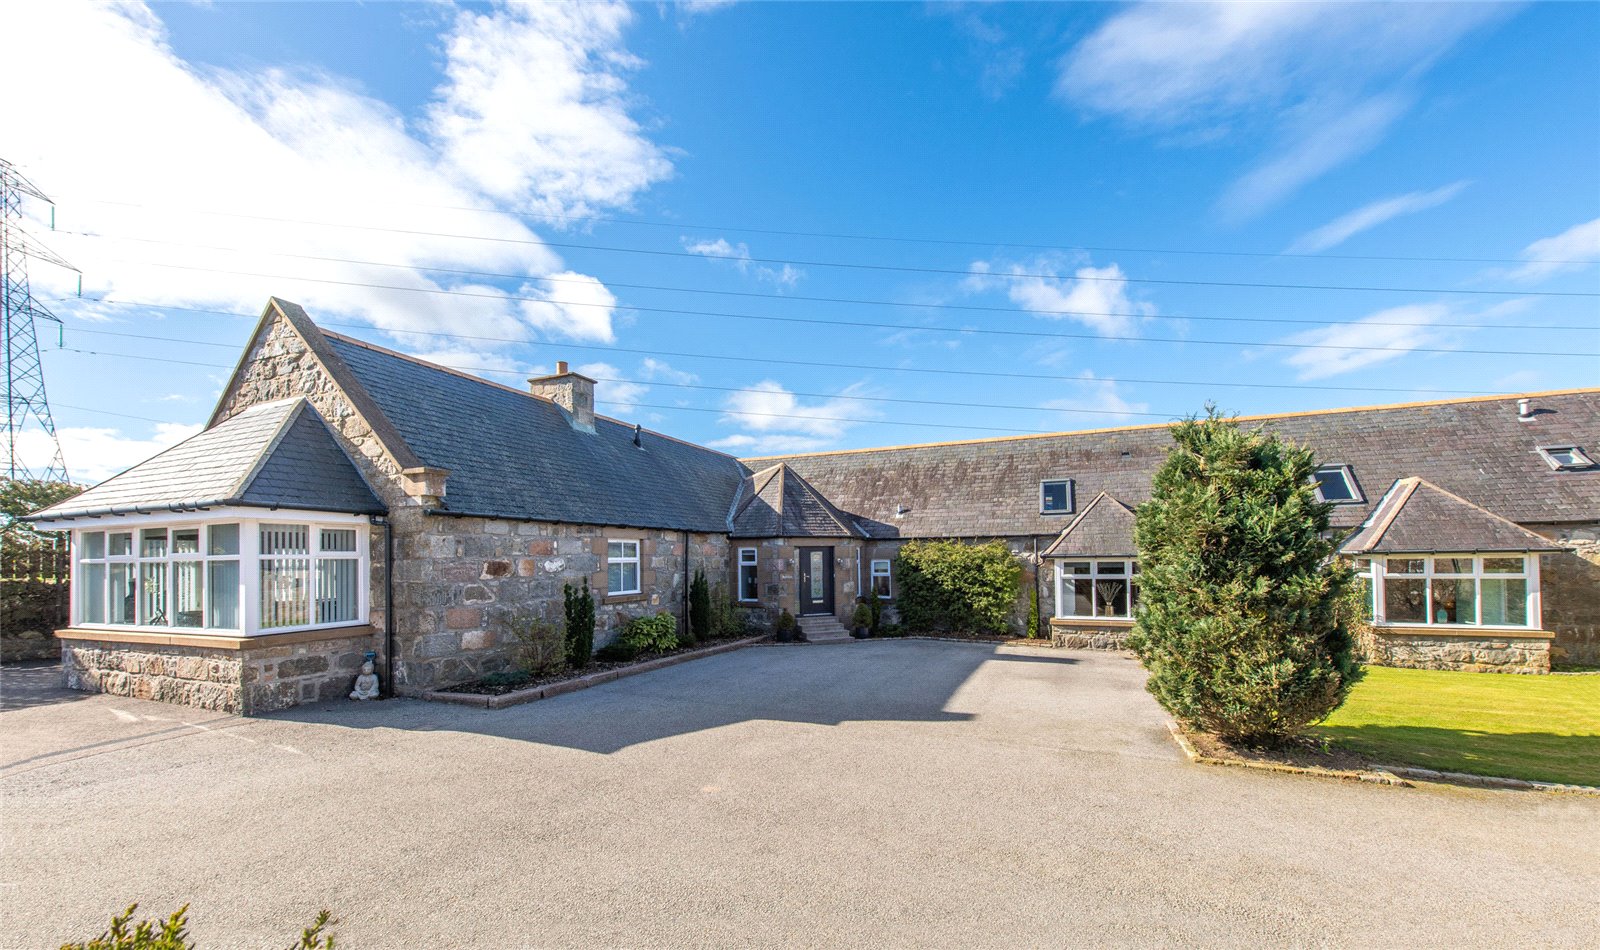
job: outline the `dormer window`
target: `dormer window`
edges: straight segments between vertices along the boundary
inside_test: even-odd
[[[1589,469],[1595,465],[1594,461],[1578,447],[1573,445],[1540,447],[1537,450],[1542,458],[1554,469],[1558,471]]]
[[[1072,479],[1041,480],[1040,487],[1040,514],[1068,514],[1074,511],[1074,488]]]
[[[1338,464],[1321,466],[1312,473],[1317,499],[1322,502],[1337,504],[1349,504],[1360,503],[1364,500],[1349,465]]]

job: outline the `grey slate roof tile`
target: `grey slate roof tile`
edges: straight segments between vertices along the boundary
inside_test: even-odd
[[[314,409],[301,398],[257,404],[73,498],[35,514],[32,519],[234,505],[261,507],[286,507],[354,513],[381,513],[385,510]]]
[[[747,470],[733,457],[645,430],[640,448],[633,444],[633,426],[597,415],[594,434],[573,429],[562,409],[549,400],[417,360],[324,330],[328,343],[424,465],[447,469],[445,508],[451,512],[533,520],[726,533],[731,502]]]
[[[732,522],[732,536],[744,538],[775,537],[861,537],[865,534],[849,517],[835,507],[812,486],[786,465],[781,463],[753,474],[743,481]]]
[[[1133,557],[1138,554],[1134,541],[1134,516],[1130,508],[1103,491],[1093,499],[1089,504],[1042,554],[1046,557]]]
[[[1545,538],[1419,478],[1400,479],[1387,491],[1362,527],[1341,545],[1340,553],[1351,555],[1450,552],[1463,553],[1553,551],[1562,549]]]

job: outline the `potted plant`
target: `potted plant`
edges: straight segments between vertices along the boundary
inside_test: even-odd
[[[852,636],[858,639],[863,639],[869,637],[873,623],[873,611],[870,605],[864,600],[856,605],[852,618],[853,627]]]
[[[788,610],[784,608],[775,624],[775,637],[778,642],[786,643],[793,642],[796,636],[797,623],[794,617]]]

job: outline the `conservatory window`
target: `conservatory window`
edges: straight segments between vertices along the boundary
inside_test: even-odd
[[[635,594],[641,591],[640,572],[639,542],[630,540],[610,540],[607,546],[608,595]]]
[[[1510,555],[1448,555],[1374,558],[1370,570],[1375,618],[1381,623],[1459,626],[1529,626],[1536,625],[1537,561],[1522,554]]]
[[[1058,561],[1056,600],[1056,616],[1062,618],[1092,618],[1131,619],[1138,607],[1137,577],[1139,569],[1137,560],[1128,559],[1107,560],[1106,559]]]
[[[741,601],[757,601],[759,592],[758,575],[758,553],[756,548],[740,548],[738,558],[738,596]]]

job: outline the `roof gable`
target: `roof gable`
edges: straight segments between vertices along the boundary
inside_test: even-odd
[[[302,397],[254,405],[81,494],[29,517],[41,521],[93,515],[145,513],[162,510],[186,510],[233,505],[378,514],[385,510],[315,410]]]
[[[1137,552],[1134,540],[1134,514],[1130,508],[1103,490],[1061,533],[1043,553],[1044,557],[1136,557]]]
[[[731,524],[731,533],[736,537],[858,537],[864,534],[851,518],[843,513],[803,478],[781,463],[748,476],[741,485]]]
[[[1551,541],[1416,476],[1398,480],[1389,490],[1360,529],[1340,546],[1340,553],[1350,555],[1452,552],[1520,552],[1561,550]]]

